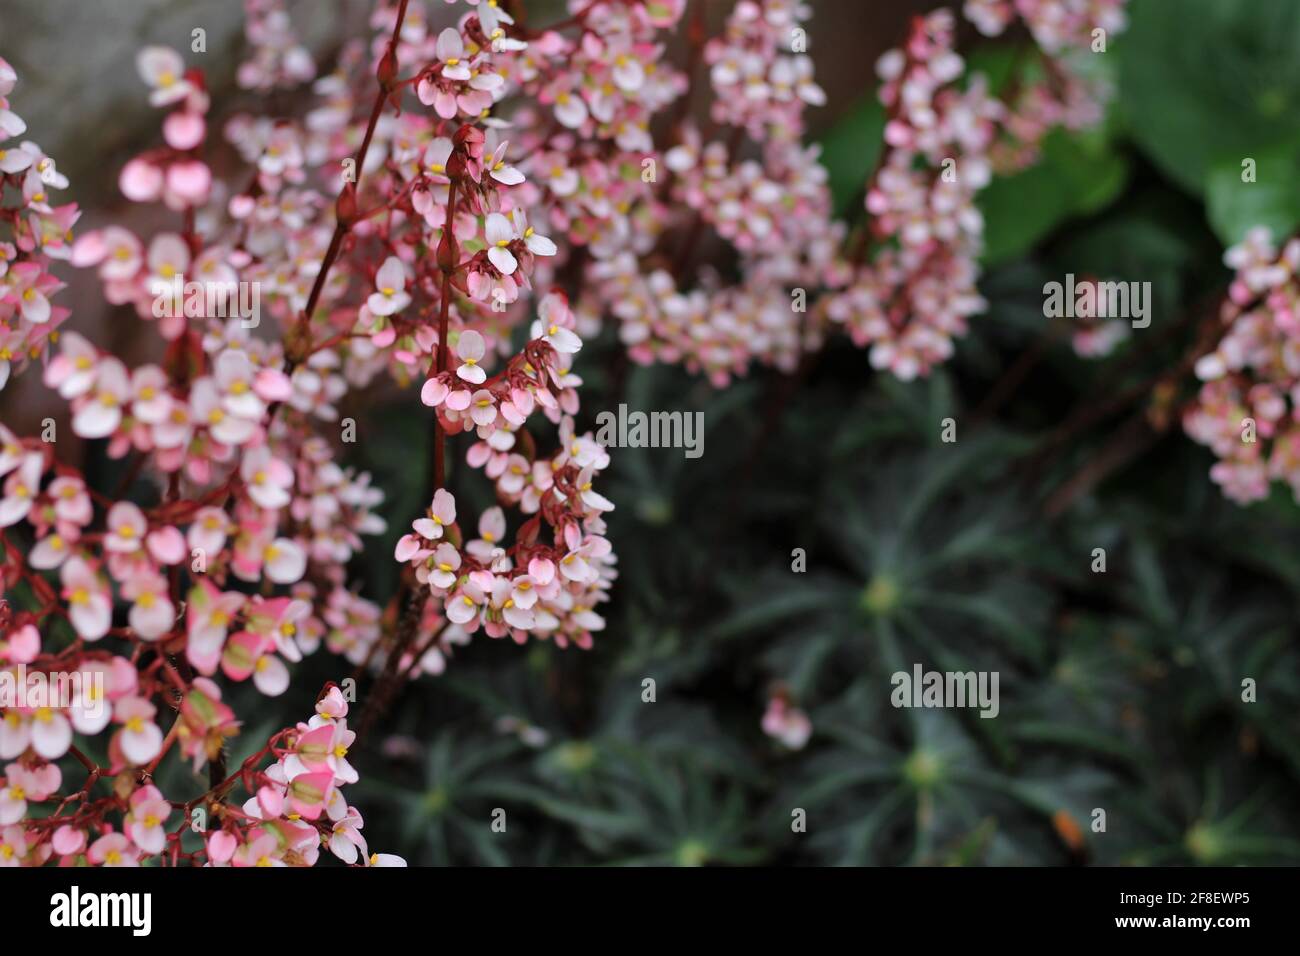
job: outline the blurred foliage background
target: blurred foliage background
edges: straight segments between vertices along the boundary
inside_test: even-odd
[[[446,674],[408,688],[389,717],[390,738],[371,742],[356,795],[373,844],[407,853],[412,862],[474,864],[1278,864],[1300,860],[1299,510],[1286,489],[1248,509],[1225,502],[1208,478],[1210,455],[1181,434],[1177,411],[1196,386],[1185,366],[1195,324],[1227,286],[1221,250],[1257,221],[1290,231],[1299,219],[1300,6],[1283,0],[1133,0],[1131,30],[1096,59],[1116,89],[1103,129],[1050,142],[1041,165],[983,194],[989,240],[983,289],[991,304],[948,366],[911,385],[869,372],[864,354],[837,340],[792,377],[762,371],[722,393],[671,368],[633,369],[620,379],[613,340],[583,350],[584,426],[605,408],[702,410],[708,430],[702,459],[669,449],[616,449],[604,492],[618,504],[609,526],[622,563],[606,630],[590,653],[480,640],[457,653]],[[1042,313],[1042,284],[1067,272],[1154,284],[1154,320],[1103,361],[1082,361]],[[999,671],[1002,713],[987,721],[974,711],[893,709],[889,675],[919,662],[929,669]],[[423,475],[406,450],[428,443],[423,420],[405,404],[381,410],[383,443],[364,446],[397,527],[421,504]],[[880,119],[869,102],[849,112],[822,137],[841,208],[855,216]],[[769,694],[778,683],[810,717],[814,732],[804,748],[789,751],[759,728]],[[1013,50],[995,42],[971,56],[993,76]],[[365,570],[382,593],[393,570],[379,546]],[[1242,158],[1258,160],[1258,183],[1240,183]],[[458,468],[452,489],[472,496],[473,479]],[[956,419],[957,442],[939,440],[945,417]],[[791,571],[792,549],[806,549],[807,572]],[[489,828],[496,807],[508,812],[504,835]],[[1092,572],[1093,548],[1106,549],[1106,573]],[[1242,679],[1257,681],[1257,701],[1242,702]],[[1106,810],[1106,832],[1092,831],[1093,808]],[[793,809],[806,810],[806,833],[791,828]],[[656,681],[656,701],[642,701],[643,679]]]

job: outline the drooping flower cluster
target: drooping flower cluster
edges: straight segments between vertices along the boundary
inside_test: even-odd
[[[964,15],[986,36],[1000,36],[1017,18],[1023,22],[1041,53],[1029,79],[1020,81],[1008,97],[1005,127],[1007,135],[999,139],[990,155],[995,169],[1002,173],[1025,168],[1036,160],[1041,139],[1055,126],[1075,130],[1094,125],[1101,120],[1101,107],[1110,92],[1094,72],[1086,69],[1085,59],[1092,53],[1105,51],[1109,39],[1123,31],[1126,25],[1125,0],[967,0],[963,8]]]
[[[593,633],[606,625],[595,609],[605,601],[615,575],[614,558],[602,516],[615,506],[593,488],[594,479],[610,463],[608,454],[590,435],[574,436],[571,419],[564,417],[561,427],[562,448],[553,457],[532,463],[522,455],[484,449],[486,474],[496,477],[498,498],[534,516],[523,523],[508,546],[506,518],[500,506],[485,511],[477,521],[478,537],[466,541],[459,527],[454,496],[439,490],[427,512],[397,544],[396,558],[413,566],[417,578],[441,604],[446,622],[467,637],[482,628],[489,637],[509,636],[522,644],[530,633],[564,647],[570,643],[589,649]],[[426,640],[435,635],[422,626]]]
[[[856,343],[870,348],[870,364],[907,380],[952,356],[954,338],[965,332],[967,320],[986,306],[976,288],[983,224],[974,196],[992,177],[988,153],[1006,109],[989,95],[979,75],[964,90],[957,82],[965,72],[962,58],[954,51],[955,18],[945,9],[917,21],[906,47],[886,52],[876,67],[883,82],[880,96],[889,113],[885,129],[886,152],[865,199],[875,238],[882,244],[874,259],[858,270],[853,283],[825,306],[829,320],[845,325]]]
[[[9,97],[17,82],[17,74],[7,61],[0,57],[0,182],[12,185],[18,205],[0,207],[0,226],[7,226],[8,238],[0,238],[0,389],[13,374],[45,354],[49,343],[57,337],[56,329],[69,316],[69,310],[50,301],[65,285],[50,270],[51,260],[66,260],[70,255],[71,229],[81,215],[75,203],[56,204],[55,195],[68,186],[68,179],[58,172],[55,162],[33,141],[21,138],[27,131],[27,123],[11,108]]]
[[[865,195],[876,253],[871,258],[863,241],[850,284],[824,301],[825,317],[845,327],[855,342],[870,349],[871,364],[909,380],[951,357],[954,339],[965,333],[968,319],[986,307],[977,289],[984,223],[975,198],[997,170],[1020,168],[1036,157],[1039,143],[1053,126],[1081,127],[1099,119],[1098,91],[1073,84],[1064,107],[1048,109],[1059,83],[1031,82],[1017,84],[1008,101],[991,97],[981,74],[962,82],[966,67],[955,49],[956,19],[947,9],[916,20],[907,44],[882,56],[876,67],[882,80],[880,96],[886,108],[885,151]],[[1087,10],[1073,10],[1078,4],[1050,1],[1021,5],[1041,46],[1041,67],[1059,82],[1070,75],[1055,54],[1087,52],[1091,28]],[[972,3],[965,10],[985,32],[1000,32],[1012,15],[1011,6]],[[1092,12],[1113,30],[1123,28],[1122,3],[1106,2]],[[1069,28],[1052,26],[1065,9],[1070,8]]]
[[[1210,448],[1220,460],[1211,468],[1211,476],[1229,498],[1244,504],[1267,497],[1272,480],[1285,481],[1300,500],[1300,239],[1291,237],[1279,249],[1266,228],[1256,228],[1225,254],[1225,263],[1237,271],[1219,316],[1225,330],[1215,349],[1200,358],[1195,367],[1196,376],[1204,382],[1194,405],[1185,413],[1183,425],[1189,436]]]

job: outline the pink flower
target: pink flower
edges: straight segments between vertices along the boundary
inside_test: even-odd
[[[164,825],[172,812],[171,806],[155,786],[146,785],[133,792],[130,799],[130,813],[125,826],[126,832],[135,845],[145,854],[154,855],[162,852],[166,842],[166,832]]]
[[[439,544],[433,555],[433,566],[429,574],[429,582],[437,587],[445,590],[453,587],[457,579],[456,571],[460,568],[461,560],[459,552],[449,543],[444,542]]]
[[[57,760],[66,754],[72,742],[72,727],[64,713],[51,707],[38,707],[32,712],[31,733],[31,747],[44,760]]]
[[[796,750],[802,749],[811,735],[812,725],[806,714],[797,708],[791,707],[784,696],[776,695],[771,698],[762,720],[762,727],[765,733],[778,740],[791,749]]]
[[[140,697],[127,697],[118,701],[114,709],[114,721],[124,726],[113,738],[114,749],[130,764],[140,766],[148,764],[160,752],[163,741],[162,731],[154,721],[156,707]]]
[[[0,500],[0,527],[8,527],[26,518],[34,505],[43,469],[43,460],[40,454],[34,453],[24,456],[17,468],[10,473],[4,484],[4,496]]]
[[[456,506],[454,497],[444,489],[438,489],[435,493],[427,518],[417,519],[413,524],[414,531],[427,540],[434,541],[442,537],[443,529],[455,523],[456,517]]]
[[[165,106],[183,99],[190,95],[193,88],[184,77],[184,63],[180,55],[169,47],[149,46],[142,49],[137,56],[136,65],[141,78],[152,88],[150,103],[155,106]]]
[[[259,827],[253,831],[251,842],[240,845],[230,859],[232,865],[238,867],[282,867],[287,865],[280,856],[282,852],[279,840],[267,829]]]
[[[504,275],[509,276],[516,271],[518,263],[515,257],[508,248],[515,237],[510,221],[501,213],[491,213],[486,217],[485,232],[488,248],[488,257],[494,267]]]
[[[299,774],[290,780],[286,795],[293,810],[307,820],[315,820],[319,818],[334,792],[334,775],[328,771],[322,772],[310,772]]]
[[[118,553],[134,553],[141,548],[147,529],[147,523],[143,512],[135,505],[129,502],[118,502],[109,510],[107,518],[107,532],[104,545],[106,550]]]
[[[210,676],[216,672],[230,627],[246,600],[244,595],[236,591],[222,592],[205,578],[201,578],[196,586],[189,591],[187,614],[187,658],[200,673]]]
[[[543,297],[538,307],[539,320],[534,323],[530,334],[534,338],[543,339],[561,354],[574,354],[582,348],[582,341],[572,330],[573,316],[563,295],[555,292]]]
[[[376,274],[376,292],[372,293],[367,300],[367,307],[374,315],[386,317],[401,311],[411,304],[411,297],[405,292],[406,272],[401,260],[393,256],[388,256]]]
[[[130,401],[131,393],[129,377],[125,366],[116,358],[109,357],[99,360],[95,382],[95,392],[80,402],[72,422],[74,433],[85,438],[104,438],[116,431],[122,421],[122,409]]]
[[[293,472],[287,464],[273,457],[269,448],[264,446],[246,454],[240,468],[240,473],[245,483],[250,497],[261,507],[269,509],[280,509],[290,502],[289,490],[293,487]]]
[[[20,866],[28,851],[28,845],[24,831],[21,826],[13,825],[0,829],[0,867],[15,867]]]
[[[78,556],[70,559],[61,566],[60,573],[64,598],[69,604],[69,618],[78,635],[87,640],[97,640],[106,635],[111,625],[112,609],[111,593],[107,585],[86,560]]]
[[[482,336],[474,330],[466,330],[461,333],[456,346],[458,356],[462,359],[463,364],[458,367],[456,373],[459,378],[473,384],[482,384],[486,379],[486,373],[478,364],[485,354],[485,345]]]
[[[516,168],[506,164],[505,157],[509,142],[503,141],[498,146],[484,161],[484,168],[488,171],[491,178],[507,186],[513,186],[525,182],[525,176]]]
[[[128,617],[129,623],[137,636],[145,640],[157,640],[169,632],[175,619],[175,608],[170,600],[168,583],[166,578],[152,570],[141,570],[122,585],[122,596],[134,602]]]
[[[30,663],[40,652],[41,645],[39,632],[34,624],[27,624],[19,627],[9,635],[0,638],[0,661],[8,661],[14,663]]]

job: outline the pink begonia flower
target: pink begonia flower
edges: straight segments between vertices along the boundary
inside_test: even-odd
[[[195,513],[194,520],[187,532],[187,543],[192,550],[198,550],[207,554],[216,555],[224,548],[230,528],[230,519],[223,510],[213,507],[206,507]]]
[[[490,213],[487,217],[485,225],[485,235],[488,246],[488,257],[494,267],[504,275],[512,275],[518,267],[518,261],[508,248],[515,237],[510,220],[500,213]]]
[[[437,137],[432,139],[426,148],[422,158],[423,170],[436,182],[451,182],[446,176],[446,165],[453,150],[453,144],[451,140],[445,137]]]
[[[445,400],[450,392],[449,387],[437,377],[431,377],[426,380],[421,390],[421,400],[424,405],[435,408]]]
[[[102,638],[110,629],[112,614],[112,600],[109,586],[82,557],[76,556],[64,563],[60,570],[60,578],[63,586],[62,595],[69,604],[68,615],[74,629],[82,639],[94,641]]]
[[[340,688],[336,685],[330,687],[326,693],[318,700],[315,708],[317,717],[325,721],[333,721],[347,716],[349,709],[348,703]]]
[[[587,105],[581,96],[567,90],[560,90],[554,97],[556,119],[564,126],[570,129],[579,129],[587,122],[589,115]]]
[[[191,256],[189,246],[180,235],[173,233],[160,233],[153,238],[149,245],[146,264],[150,274],[146,280],[146,287],[152,295],[160,297],[169,294],[173,287],[173,279],[184,276],[190,264]],[[171,302],[171,308],[178,310],[182,307],[182,302]]]
[[[443,63],[441,74],[446,80],[467,81],[471,78],[471,71],[465,59],[465,52],[463,40],[459,30],[449,27],[441,31],[435,43],[435,57]]]
[[[131,389],[132,393],[131,410],[132,416],[140,421],[150,425],[156,425],[166,420],[171,410],[173,399],[167,392],[168,380],[162,369],[156,366],[144,366],[134,371],[131,377]]]
[[[47,760],[57,760],[66,754],[72,742],[73,728],[67,717],[62,711],[49,707],[38,707],[32,712],[31,733],[31,747],[41,757]]]
[[[765,733],[778,740],[791,749],[802,749],[812,734],[812,726],[810,720],[802,710],[790,706],[784,697],[778,695],[771,698],[762,720],[762,728]]]
[[[93,515],[91,500],[83,480],[74,476],[58,476],[50,484],[48,490],[57,520],[79,526],[89,525]]]
[[[183,58],[177,52],[169,48],[160,46],[147,46],[140,50],[136,59],[136,65],[140,76],[152,89],[149,99],[151,104],[157,107],[172,104],[188,97],[194,88],[184,77],[185,70]]]
[[[471,579],[447,597],[444,607],[446,616],[450,622],[463,625],[475,620],[481,613],[486,597],[482,589]]]
[[[461,333],[456,346],[457,355],[461,358],[463,363],[457,368],[456,373],[459,378],[473,384],[482,384],[486,379],[486,373],[478,364],[485,354],[485,344],[481,335],[473,330],[466,330]]]
[[[137,867],[139,863],[139,851],[126,836],[120,833],[111,833],[97,839],[87,850],[87,857],[92,864],[108,867]]]
[[[374,853],[367,859],[367,865],[374,867],[406,867],[407,863],[402,857],[391,854]]]
[[[73,399],[87,393],[94,385],[99,372],[97,351],[86,339],[74,332],[67,332],[60,339],[60,353],[51,360],[45,371],[44,380],[46,385],[57,389],[59,396],[65,399]]]
[[[538,307],[539,320],[533,323],[530,334],[533,339],[541,338],[562,354],[572,354],[578,352],[582,346],[581,340],[572,330],[574,318],[565,298],[561,294],[553,293],[543,297]]]
[[[124,165],[118,177],[118,187],[125,197],[134,202],[143,203],[157,201],[162,194],[164,185],[164,170],[157,165],[143,158],[134,158]]]
[[[0,149],[0,173],[11,174],[18,173],[32,166],[38,158],[34,151],[28,148],[28,144],[24,143],[17,146],[7,145]]]
[[[454,496],[444,489],[438,489],[433,498],[428,517],[415,520],[413,524],[414,531],[426,540],[435,541],[442,537],[443,529],[455,523],[456,519],[456,505]]]
[[[359,812],[353,807],[348,807],[346,815],[334,824],[331,837],[328,844],[331,852],[342,861],[350,865],[354,864],[368,853],[366,842],[360,831],[362,820]]]
[[[123,725],[112,740],[115,748],[127,762],[137,766],[147,765],[161,750],[164,735],[154,720],[157,711],[153,704],[139,697],[126,697],[116,703],[113,716],[114,721]]]
[[[488,171],[491,178],[507,186],[513,186],[525,182],[525,175],[513,166],[507,164],[505,158],[508,145],[508,141],[503,141],[498,146],[484,161],[484,168]]]
[[[260,827],[253,831],[251,841],[240,845],[230,858],[230,863],[236,867],[282,867],[287,865],[280,856],[282,852],[279,841],[274,834]]]
[[[301,579],[306,569],[307,559],[306,553],[296,541],[286,538],[277,538],[265,547],[262,555],[266,577],[273,582],[279,584],[293,584]]]
[[[615,505],[607,498],[593,490],[594,467],[588,466],[580,472],[576,482],[583,503],[593,510],[602,512],[614,510]]]
[[[0,829],[0,867],[20,867],[28,851],[28,844],[24,829],[16,824]]]
[[[103,438],[112,434],[121,423],[123,407],[129,402],[131,395],[129,376],[125,366],[116,358],[106,357],[99,360],[93,394],[86,397],[74,415],[72,424],[74,433],[84,438]]]
[[[229,862],[235,854],[238,843],[235,837],[225,830],[218,830],[208,835],[206,844],[208,851],[209,858],[213,863],[223,864]]]
[[[290,490],[293,485],[293,471],[287,464],[273,456],[269,448],[264,446],[246,454],[240,467],[240,474],[244,481],[250,497],[262,508],[277,509],[285,507],[291,499]]]
[[[480,560],[488,560],[504,538],[506,531],[506,522],[504,511],[497,505],[483,511],[478,523],[479,538],[467,542],[464,550]]]
[[[206,123],[201,115],[184,110],[179,110],[168,115],[163,124],[164,141],[175,150],[187,151],[199,145],[206,137]]]
[[[461,564],[460,553],[450,543],[443,542],[435,549],[433,557],[434,566],[429,575],[429,582],[440,588],[449,589],[455,584],[457,578],[457,572]]]
[[[162,200],[168,208],[180,212],[193,207],[204,206],[212,192],[212,170],[198,160],[183,160],[168,165],[162,186]]]
[[[170,599],[168,581],[163,575],[152,571],[143,571],[135,575],[122,584],[122,597],[134,602],[128,616],[128,622],[139,638],[149,641],[158,640],[170,631],[175,620],[176,610]]]
[[[153,559],[163,565],[173,565],[180,564],[187,555],[185,538],[178,529],[173,526],[164,526],[151,531],[146,537],[146,545],[148,552]]]
[[[213,438],[225,445],[237,446],[245,443],[256,433],[258,426],[255,420],[230,414],[223,406],[223,399],[213,379],[204,377],[193,384],[190,395],[191,412],[195,423],[207,427]]]
[[[161,854],[165,846],[167,833],[164,825],[172,812],[171,805],[154,785],[146,785],[136,790],[130,797],[130,814],[125,824],[125,830],[135,845],[147,855]]]
[[[517,208],[511,212],[511,221],[517,237],[523,240],[525,247],[535,256],[551,257],[557,255],[558,249],[552,240],[545,236],[538,234],[533,227],[528,224],[527,216],[522,208]]]
[[[218,356],[214,364],[214,382],[222,397],[222,406],[230,415],[256,422],[260,420],[266,410],[266,404],[256,387],[256,371],[247,354],[241,350],[232,348],[224,351]]]
[[[60,788],[61,774],[56,764],[45,764],[32,770],[20,763],[12,763],[5,768],[6,785],[0,789],[0,826],[18,823],[27,813],[28,801],[42,802]]]
[[[38,571],[53,571],[68,559],[73,552],[72,543],[57,531],[40,539],[27,557],[27,561]]]
[[[400,259],[390,255],[384,262],[376,274],[376,292],[372,293],[367,300],[367,307],[374,315],[386,317],[401,311],[410,305],[411,299],[405,288],[407,276],[405,268]]]
[[[293,810],[307,820],[315,820],[319,818],[334,792],[334,776],[330,771],[302,773],[290,780],[286,795]]]
[[[25,624],[6,636],[0,636],[0,661],[15,663],[29,663],[39,655],[41,647],[40,635],[35,624]]]
[[[216,672],[230,627],[247,600],[244,594],[234,591],[222,592],[206,578],[200,578],[198,584],[189,592],[188,599],[186,655],[191,664],[202,674],[210,676]]]
[[[4,494],[0,501],[0,528],[11,526],[26,518],[33,508],[38,491],[43,470],[43,457],[37,452],[25,456],[17,468],[8,475],[3,487]]]
[[[0,423],[0,477],[4,476],[18,467],[24,457],[25,453],[22,445],[12,431]]]
[[[107,516],[107,530],[104,547],[107,551],[119,553],[132,553],[141,549],[147,530],[147,521],[142,511],[135,504],[128,502],[118,502],[111,507]]]
[[[62,857],[71,857],[83,852],[87,844],[85,831],[67,824],[56,828],[51,840],[54,851]]]
[[[43,324],[49,320],[51,315],[51,302],[42,292],[38,284],[45,274],[41,267],[33,263],[21,263],[10,268],[9,293],[17,298],[19,303],[19,313],[23,319],[34,324]]]

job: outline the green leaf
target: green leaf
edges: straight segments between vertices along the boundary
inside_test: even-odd
[[[1294,53],[1300,46],[1300,4],[1289,0],[1137,0],[1130,7],[1130,27],[1115,51],[1119,57],[1121,101],[1139,146],[1166,175],[1197,195],[1204,191],[1211,170],[1222,162],[1239,163],[1293,139],[1295,125],[1290,120],[1300,106],[1300,70]]]
[[[1069,219],[1090,214],[1109,204],[1125,187],[1129,174],[1129,163],[1113,147],[1109,134],[1103,127],[1079,134],[1057,130],[1046,136],[1039,161],[1024,171],[1008,177],[997,178],[977,196],[985,221],[985,245],[982,260],[987,267],[1005,261],[1025,253],[1040,240]]]
[[[1244,182],[1242,159],[1226,159],[1217,164],[1209,171],[1206,186],[1207,212],[1212,227],[1225,245],[1236,244],[1254,226],[1267,226],[1276,240],[1290,235],[1300,224],[1300,152],[1290,145],[1257,152],[1249,157],[1255,162],[1255,182]]]
[[[882,149],[885,115],[883,107],[874,95],[860,101],[846,112],[819,141],[822,148],[821,161],[828,173],[828,183],[836,216],[849,218],[850,205],[865,189],[867,176],[874,167]]]

